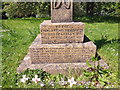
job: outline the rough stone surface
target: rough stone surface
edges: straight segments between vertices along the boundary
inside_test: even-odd
[[[59,3],[58,0],[52,0],[51,5],[51,19],[52,23],[65,22],[71,22],[72,21],[73,11],[73,4],[72,0],[68,0],[68,2],[62,2],[66,0],[59,0]],[[55,1],[57,2],[54,2]]]
[[[85,62],[88,58],[90,61],[91,57],[95,56],[96,52],[96,45],[93,45],[95,44],[91,41],[82,43],[74,43],[58,44],[41,44],[41,35],[39,34],[35,40],[29,48],[29,50],[31,58],[31,62],[34,63],[63,63],[78,62]]]
[[[25,57],[21,64],[20,65],[17,69],[17,72],[20,73],[27,69],[27,68],[32,69],[43,69],[43,71],[45,71],[51,74],[56,74],[60,73],[66,75],[70,74],[68,73],[73,73],[77,71],[78,73],[78,74],[82,72],[78,72],[82,69],[87,69],[88,67],[88,66],[85,62],[71,63],[46,63],[32,64],[31,62],[31,58],[29,52]],[[99,62],[100,66],[102,66],[104,68],[108,68],[108,65],[103,61],[105,60],[100,59]],[[95,61],[95,65],[98,65],[98,60],[96,63]],[[93,62],[89,62],[93,65],[94,63]]]
[[[51,23],[51,20],[45,20],[42,24],[41,22],[40,28],[41,36],[42,44],[53,44],[51,43],[55,44],[59,44],[60,42],[60,44],[65,43],[82,43],[84,39],[84,23],[80,22],[76,22],[62,23]]]

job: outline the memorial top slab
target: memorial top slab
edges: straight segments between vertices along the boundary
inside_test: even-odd
[[[80,22],[65,22],[59,23],[61,22],[57,23],[51,23],[51,20],[46,20],[42,23],[40,24],[43,25],[47,25],[45,24],[50,25],[84,25],[84,23]]]

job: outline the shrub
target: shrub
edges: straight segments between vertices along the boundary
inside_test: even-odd
[[[19,17],[17,18],[26,17],[31,17],[31,16],[33,17],[38,16],[36,17],[40,17],[40,15],[45,14],[42,16],[47,16],[45,15],[50,13],[46,12],[49,10],[46,10],[50,8],[48,8],[49,4],[48,3],[36,2],[10,2],[9,4],[4,6],[4,10],[7,14],[6,15],[10,18],[14,18]]]

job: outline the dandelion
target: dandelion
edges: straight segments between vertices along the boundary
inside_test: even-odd
[[[60,82],[59,80],[59,84],[62,85],[66,85],[67,83],[68,82],[63,80],[65,79],[63,77]]]
[[[71,87],[78,82],[74,81],[74,77],[70,78],[72,79],[68,79],[69,84],[70,82],[70,87]]]
[[[29,78],[30,77],[26,78],[26,75],[21,76],[24,78],[20,79],[21,82],[25,83]]]
[[[36,83],[42,79],[38,78],[38,75],[35,75],[35,78],[32,78],[32,82],[33,81]]]

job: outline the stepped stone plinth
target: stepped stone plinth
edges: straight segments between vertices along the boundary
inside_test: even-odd
[[[71,2],[64,2],[64,0],[60,0],[59,2],[53,2],[53,0],[52,0],[51,5],[51,20],[46,20],[42,23],[40,25],[40,30],[41,34],[38,35],[31,45],[30,45],[28,54],[27,55],[24,59],[23,61],[20,65],[17,70],[17,72],[21,72],[27,69],[27,68],[34,69],[42,69],[52,74],[62,73],[63,74],[67,74],[68,72],[68,68],[70,68],[74,70],[74,71],[78,69],[78,71],[81,67],[82,69],[87,67],[86,63],[85,65],[86,60],[91,62],[91,58],[96,56],[96,46],[92,41],[86,40],[84,33],[84,23],[80,22],[73,22],[72,19],[72,15],[73,9],[72,11],[73,4],[72,0],[69,1]]]

